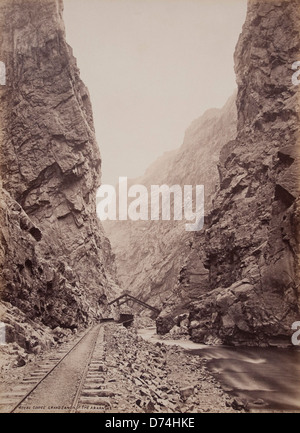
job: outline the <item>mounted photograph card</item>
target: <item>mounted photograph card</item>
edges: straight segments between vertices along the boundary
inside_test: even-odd
[[[100,413],[100,427],[116,429],[200,428],[199,413],[300,413],[300,199],[300,0],[63,0],[0,0],[0,413]]]

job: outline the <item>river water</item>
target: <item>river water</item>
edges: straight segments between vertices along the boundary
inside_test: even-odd
[[[291,411],[300,412],[300,348],[289,348],[285,349],[275,348],[238,348],[223,346],[207,346],[183,340],[162,340],[156,334],[155,328],[139,329],[138,334],[145,339],[154,343],[158,341],[168,345],[176,345],[185,348],[189,353],[206,359],[208,369],[222,385],[223,389],[231,395],[247,402],[248,409],[252,412],[272,412]]]

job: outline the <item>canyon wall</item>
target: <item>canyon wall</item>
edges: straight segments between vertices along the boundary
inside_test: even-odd
[[[1,156],[0,166],[1,180],[1,298],[6,311],[17,311],[28,321],[35,321],[44,326],[74,329],[81,325],[86,325],[104,313],[107,293],[113,294],[119,290],[114,280],[114,262],[109,243],[96,216],[96,191],[100,184],[101,174],[101,160],[98,146],[96,142],[89,92],[81,80],[72,50],[66,42],[63,18],[63,5],[61,0],[2,0],[0,4],[0,60],[6,64],[6,85],[0,87]],[[18,337],[11,328],[12,339]]]
[[[192,253],[181,273],[185,286],[179,281],[177,289],[181,296],[171,298],[158,323],[158,331],[164,333],[177,322],[176,311],[182,303],[190,289],[190,268],[202,265],[208,272],[198,287],[198,300],[185,309],[189,314],[189,329],[192,339],[197,342],[219,342],[231,344],[276,344],[282,341],[290,340],[292,323],[300,320],[299,275],[299,189],[300,185],[299,148],[299,87],[292,83],[292,64],[300,58],[300,4],[298,0],[284,1],[263,1],[249,0],[246,21],[235,52],[235,65],[238,87],[237,105],[238,115],[237,139],[228,142],[221,150],[219,165],[220,186],[214,198],[212,210],[208,216],[204,231],[193,238]]]

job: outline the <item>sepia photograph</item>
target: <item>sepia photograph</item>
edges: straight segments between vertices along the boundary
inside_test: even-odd
[[[0,413],[97,413],[103,428],[131,430],[199,427],[199,413],[300,413],[300,2],[295,0],[0,0]]]

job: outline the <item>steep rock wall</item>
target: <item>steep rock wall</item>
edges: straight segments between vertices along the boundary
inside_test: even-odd
[[[109,243],[96,216],[96,189],[100,186],[101,170],[101,159],[94,132],[92,110],[88,90],[82,82],[71,49],[66,43],[63,19],[63,5],[61,0],[2,0],[0,4],[0,59],[6,64],[6,85],[0,87],[1,157],[1,299],[19,309],[29,319],[37,320],[53,329],[58,326],[72,329],[89,323],[103,313],[107,294],[119,290],[113,281],[114,265]]]
[[[246,20],[235,53],[235,64],[238,86],[237,108],[238,112],[238,134],[236,139],[227,143],[221,151],[219,164],[220,186],[213,203],[213,209],[208,218],[204,233],[194,238],[193,249],[194,254],[187,260],[190,267],[200,263],[207,269],[208,275],[198,287],[199,300],[190,307],[189,326],[192,339],[199,342],[219,341],[232,344],[265,344],[290,339],[292,323],[300,319],[299,286],[299,189],[300,185],[299,148],[299,87],[292,84],[292,64],[300,58],[300,1],[262,1],[250,0]],[[160,331],[165,332],[173,323],[174,312],[169,313],[178,303],[173,301],[159,322]],[[189,284],[184,287],[179,284],[182,299],[189,290]],[[190,273],[185,267],[182,271],[187,282]]]

